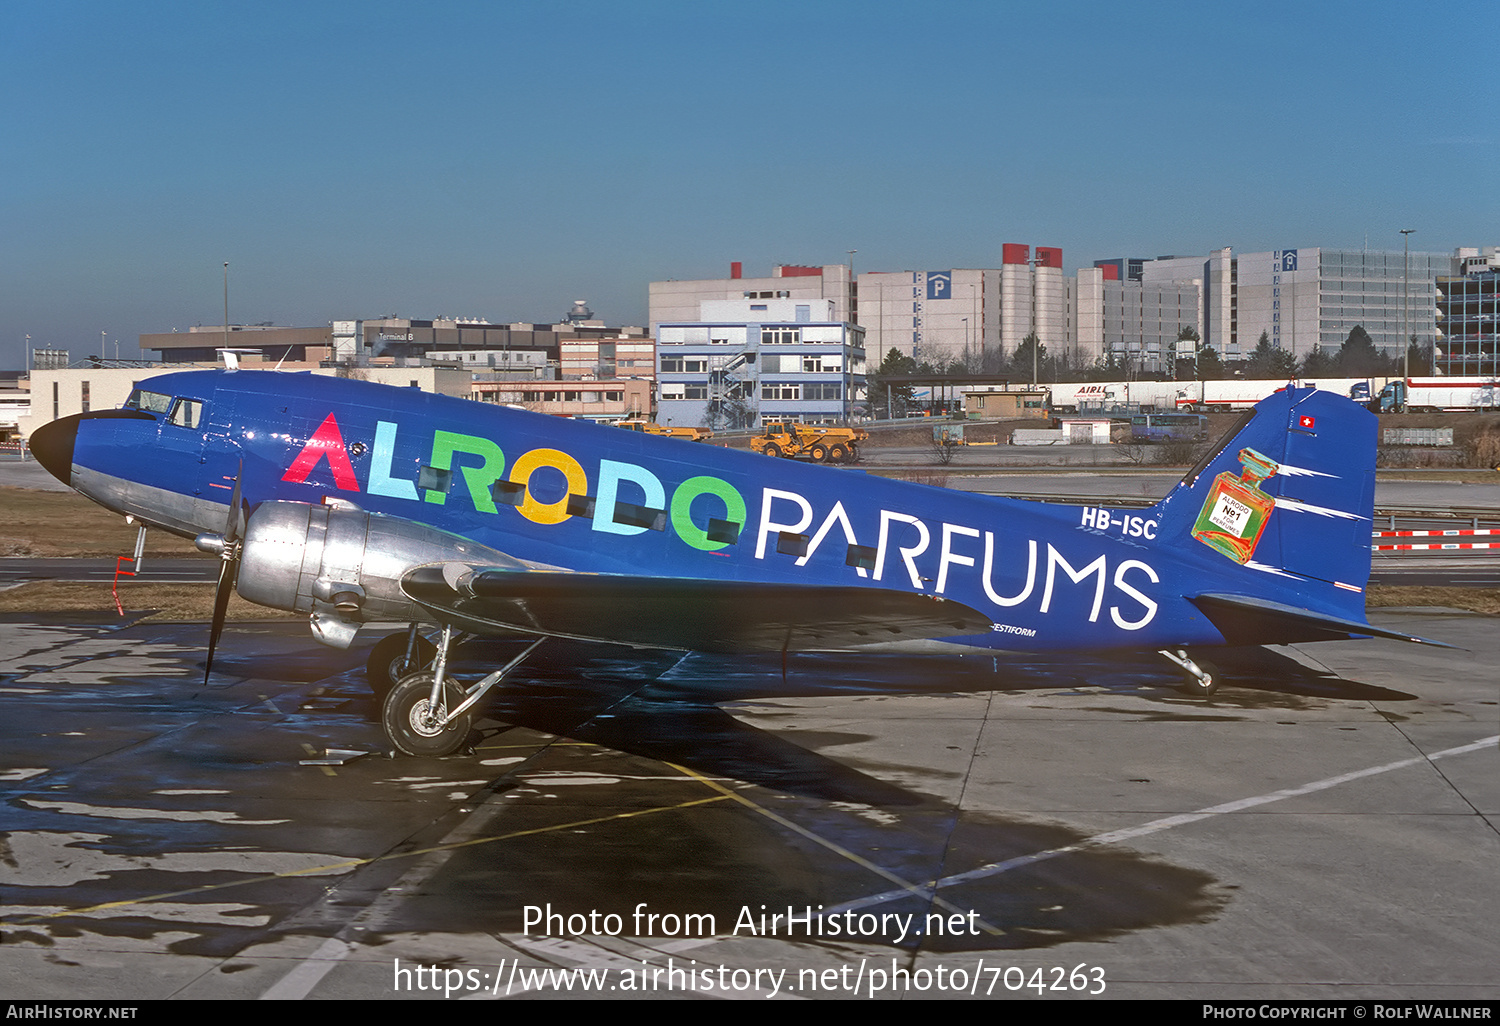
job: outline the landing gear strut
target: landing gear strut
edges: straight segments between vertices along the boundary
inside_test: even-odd
[[[1187,693],[1200,697],[1209,697],[1217,691],[1221,682],[1221,671],[1214,665],[1204,660],[1195,660],[1190,657],[1185,649],[1160,650],[1159,654],[1184,671],[1188,677],[1181,686]]]
[[[467,688],[447,674],[448,657],[454,634],[452,625],[444,625],[431,667],[405,676],[385,695],[382,705],[382,725],[393,747],[403,754],[421,757],[442,757],[456,752],[466,742],[472,723],[471,710],[502,678],[530,655],[543,639],[534,641],[502,668],[491,673]]]
[[[407,634],[393,634],[383,639],[374,646],[367,661],[367,681],[377,700],[383,701],[397,682],[428,666],[436,655],[436,645],[416,633],[418,624],[412,624]]]

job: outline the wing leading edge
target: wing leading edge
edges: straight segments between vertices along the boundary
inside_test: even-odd
[[[990,633],[993,621],[964,604],[937,597],[870,588],[796,585],[472,567],[465,564],[448,563],[414,568],[403,577],[402,588],[409,598],[466,630],[512,630],[522,633],[608,642],[633,646],[727,653],[802,650],[845,650],[876,644]]]

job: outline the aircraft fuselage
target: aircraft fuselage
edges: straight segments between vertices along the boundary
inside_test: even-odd
[[[1284,596],[1284,583],[1237,566],[1187,537],[1165,538],[1160,511],[1042,504],[973,494],[876,477],[856,470],[805,464],[403,389],[304,374],[202,371],[153,378],[139,384],[144,393],[171,397],[170,411],[82,420],[71,448],[71,484],[104,506],[185,535],[222,530],[236,474],[246,502],[343,500],[371,513],[414,521],[498,550],[535,566],[597,573],[897,589],[957,600],[993,620],[989,633],[944,639],[946,644],[1013,652],[1223,644],[1223,635],[1184,597],[1201,577],[1236,574],[1239,593]]]

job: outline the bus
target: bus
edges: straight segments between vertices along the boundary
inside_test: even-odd
[[[1171,413],[1167,414],[1137,414],[1131,417],[1131,437],[1133,443],[1159,443],[1173,441],[1195,442],[1208,440],[1207,417],[1200,414]]]

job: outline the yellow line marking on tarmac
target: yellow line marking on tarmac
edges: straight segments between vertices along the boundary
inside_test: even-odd
[[[725,787],[717,782],[690,769],[671,763],[666,764],[788,829],[839,855],[866,870],[895,884],[902,890],[925,901],[929,901],[951,912],[969,915],[974,910],[961,908],[936,895],[935,881],[919,884],[908,881],[841,846]],[[1001,937],[1005,931],[982,920],[975,919],[976,924],[992,935]]]
[[[563,747],[599,747],[592,743],[568,741],[555,741],[541,741],[523,744],[499,745],[478,745],[474,747],[474,751],[498,751],[518,749],[537,749]]]

